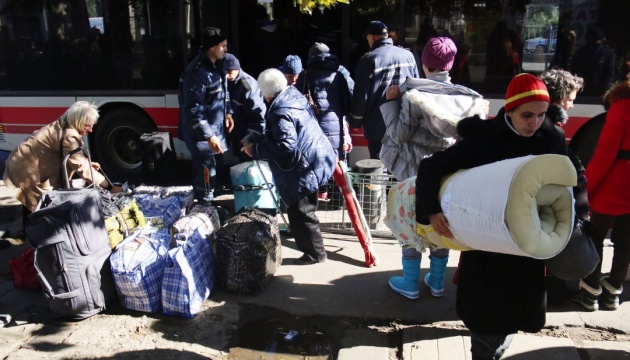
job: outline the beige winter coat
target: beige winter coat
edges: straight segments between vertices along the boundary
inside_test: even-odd
[[[6,161],[6,167],[4,177],[5,185],[18,188],[17,199],[32,212],[40,198],[45,192],[65,186],[61,172],[61,157],[59,152],[62,128],[58,120],[41,128],[14,149]],[[70,157],[67,164],[69,178],[75,173],[90,183],[92,179],[89,161],[81,151]],[[82,138],[76,129],[68,128],[64,132],[63,145],[63,151],[64,155],[77,148],[84,145]],[[95,182],[102,185],[106,183],[103,175],[94,171]]]

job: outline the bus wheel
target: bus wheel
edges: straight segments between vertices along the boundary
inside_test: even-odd
[[[114,181],[139,180],[142,176],[141,150],[139,144],[139,139],[142,134],[157,131],[155,125],[141,112],[131,109],[120,108],[106,113],[99,119],[95,130],[93,147],[95,155],[106,174]]]
[[[583,125],[573,137],[570,142],[570,145],[576,154],[580,159],[583,166],[586,167],[588,163],[591,159],[595,150],[597,143],[605,122],[606,117],[606,113],[602,113],[590,119],[587,123]]]

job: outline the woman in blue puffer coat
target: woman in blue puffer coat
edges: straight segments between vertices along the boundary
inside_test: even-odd
[[[322,130],[330,142],[336,154],[340,160],[345,160],[345,154],[343,149],[344,117],[350,112],[350,104],[354,87],[354,82],[348,70],[340,64],[339,58],[329,52],[329,48],[324,43],[316,43],[310,48],[306,71],[300,77],[295,86],[299,90],[305,95],[310,94],[316,108],[316,116]]]
[[[294,86],[288,86],[283,73],[276,69],[267,69],[260,74],[258,79],[259,87],[267,104],[265,139],[261,143],[245,145],[241,150],[254,159],[268,160],[273,177],[282,199],[287,205],[287,214],[297,247],[305,254],[293,262],[299,265],[312,264],[325,261],[327,257],[319,227],[319,220],[315,214],[318,200],[318,189],[326,183],[332,175],[336,162],[335,154],[330,143],[320,128],[314,113],[306,99]]]

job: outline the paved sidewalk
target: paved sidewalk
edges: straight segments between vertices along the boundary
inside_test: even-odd
[[[289,314],[295,323],[281,323],[277,327],[300,326],[309,319],[316,318],[326,322],[348,322],[341,333],[324,333],[329,337],[339,336],[338,352],[332,354],[333,358],[344,360],[434,359],[438,360],[471,359],[469,333],[455,314],[455,286],[447,281],[445,297],[438,299],[423,291],[419,300],[410,300],[393,293],[387,286],[389,277],[400,274],[400,247],[394,239],[374,239],[374,245],[380,261],[378,267],[365,268],[362,248],[354,236],[325,233],[325,242],[329,257],[325,263],[308,266],[294,266],[291,261],[300,256],[292,240],[283,240],[283,263],[264,291],[255,296],[243,296],[216,290],[204,306],[204,312],[190,320],[127,311],[117,306],[82,322],[60,323],[52,319],[40,292],[13,288],[7,261],[22,252],[27,245],[14,240],[9,248],[0,250],[0,313],[10,313],[14,321],[0,331],[0,359],[33,358],[70,359],[92,358],[167,359],[175,358],[194,359],[252,358],[259,359],[325,359],[313,354],[292,355],[254,350],[235,337],[257,321],[274,322],[280,314]],[[623,303],[618,311],[583,312],[578,306],[570,303],[549,308],[546,328],[536,334],[518,333],[504,359],[521,360],[548,359],[573,360],[600,359],[604,360],[630,359],[630,297],[627,291],[622,296]],[[0,229],[19,228],[21,220],[20,208],[5,187],[0,184]],[[458,261],[458,253],[453,251],[448,262],[447,279],[452,278]],[[610,265],[611,246],[605,248],[605,269]],[[423,274],[429,266],[428,261],[422,260]],[[252,309],[262,312],[259,318],[252,316]],[[237,341],[241,352],[235,350]]]

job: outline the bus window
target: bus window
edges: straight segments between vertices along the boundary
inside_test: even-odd
[[[557,5],[549,5],[537,4],[535,5],[527,5],[523,32],[522,69],[525,72],[538,74],[548,69],[553,59],[553,56],[557,46],[557,30],[559,15],[559,10]]]
[[[176,89],[178,77],[184,64],[179,21],[180,0],[137,0],[127,1],[99,0],[65,2],[65,7],[61,9],[46,1],[43,9],[38,10],[23,2],[3,2],[6,8],[0,8],[0,90],[98,90],[121,89],[149,90],[156,89]]]

